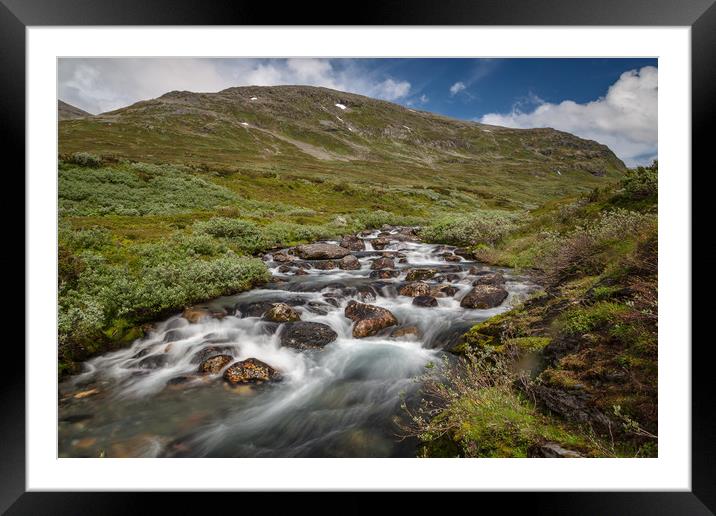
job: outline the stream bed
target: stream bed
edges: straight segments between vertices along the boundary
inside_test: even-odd
[[[414,394],[427,364],[437,362],[470,326],[503,312],[538,288],[529,279],[508,269],[487,266],[457,255],[455,247],[420,243],[410,228],[386,228],[353,236],[354,269],[329,268],[341,260],[300,259],[286,251],[264,257],[274,276],[269,284],[240,294],[218,298],[154,324],[150,332],[127,348],[96,357],[84,363],[84,372],[60,383],[58,457],[415,457],[416,441],[401,438],[393,420],[400,412],[401,396]],[[319,348],[281,343],[290,324],[265,320],[265,312],[276,303],[286,303],[304,322],[319,323],[332,340]],[[229,364],[221,364],[221,370],[200,374],[203,361],[219,354],[234,363],[254,358],[276,372],[275,381],[233,384],[223,378]],[[366,337],[354,338],[354,321],[346,317],[346,307],[354,300],[389,310],[397,322]],[[507,297],[493,308],[463,308],[461,302],[479,277],[500,272]],[[398,293],[407,284],[406,275],[418,268],[435,296],[425,299]],[[372,263],[381,257],[391,260],[384,269]]]

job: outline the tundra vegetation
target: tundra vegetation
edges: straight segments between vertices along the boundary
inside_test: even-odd
[[[470,247],[483,262],[532,270],[545,289],[517,307],[473,327],[454,351],[461,359],[434,367],[424,378],[423,397],[419,405],[404,404],[408,420],[401,423],[405,434],[419,437],[423,456],[483,456],[506,457],[537,456],[655,456],[657,452],[657,165],[630,170],[618,184],[579,197],[550,202],[520,218],[521,222],[495,241],[491,233],[477,238],[478,227],[466,225],[464,216],[426,228],[432,239],[440,240],[443,234]]]
[[[406,399],[406,416],[400,424],[407,435],[418,436],[424,456],[550,456],[564,452],[590,456],[652,456],[656,454],[657,222],[657,165],[628,170],[605,146],[550,129],[515,130],[462,122],[368,98],[320,88],[275,87],[271,88],[233,88],[212,95],[177,92],[95,117],[76,112],[60,122],[58,263],[60,375],[76,372],[79,362],[95,354],[128,344],[143,333],[143,324],[206,299],[245,290],[266,282],[270,275],[259,256],[272,249],[339,237],[386,224],[420,226],[422,240],[460,246],[483,262],[532,272],[545,290],[506,313],[473,327],[454,351],[458,358],[430,368],[424,380],[424,397],[418,408]],[[337,102],[348,108],[330,113]]]

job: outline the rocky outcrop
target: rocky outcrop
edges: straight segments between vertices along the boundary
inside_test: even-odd
[[[358,270],[362,267],[359,261],[354,255],[347,255],[341,259],[338,263],[339,268],[345,270]]]
[[[339,259],[351,253],[350,251],[344,247],[333,244],[321,243],[316,243],[314,244],[300,245],[295,248],[295,251],[298,256],[303,259],[316,260],[324,260]]]
[[[406,274],[406,281],[413,281],[429,279],[437,274],[437,270],[430,268],[415,268],[413,269],[409,269]]]
[[[402,286],[399,290],[399,295],[414,297],[424,295],[430,295],[431,289],[430,284],[420,281],[415,281]]]
[[[393,269],[395,266],[394,261],[392,258],[384,256],[373,261],[371,265],[371,269],[375,270],[380,269]]]
[[[358,338],[362,338],[373,335],[386,328],[397,324],[398,322],[395,316],[387,309],[372,305],[362,303],[352,300],[348,304],[344,312],[345,316],[355,322],[352,332],[353,337]]]
[[[281,323],[282,322],[299,321],[301,318],[300,313],[292,307],[285,303],[274,303],[263,316],[264,320]]]
[[[269,365],[255,358],[250,358],[233,364],[224,372],[223,377],[228,383],[233,385],[244,384],[261,383],[271,381],[279,380],[280,376],[279,372]]]
[[[337,339],[337,333],[329,326],[325,324],[314,322],[290,322],[285,325],[279,337],[282,346],[289,347],[300,350],[317,349],[321,349]]]
[[[464,308],[479,309],[486,309],[498,306],[507,298],[508,293],[504,288],[491,285],[477,285],[461,299],[460,306]]]
[[[222,354],[214,356],[203,361],[198,368],[198,372],[204,374],[219,374],[223,368],[229,364],[233,361],[233,357],[230,355]]]
[[[363,240],[354,235],[348,235],[344,236],[340,243],[340,246],[353,251],[361,251],[365,250],[365,244]]]

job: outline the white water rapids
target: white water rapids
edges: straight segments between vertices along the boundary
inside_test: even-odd
[[[308,270],[306,275],[276,272],[281,263],[267,262],[279,280],[237,295],[218,298],[202,305],[225,316],[191,323],[179,314],[155,324],[152,331],[128,348],[93,358],[84,364],[85,372],[60,384],[59,429],[59,457],[187,456],[232,457],[369,457],[415,456],[415,442],[398,440],[392,418],[400,412],[401,394],[413,392],[418,386],[415,380],[429,362],[439,362],[443,349],[474,324],[503,311],[537,287],[511,270],[484,267],[472,261],[446,262],[442,254],[455,248],[404,241],[393,241],[384,250],[403,253],[407,263],[395,263],[401,274],[395,279],[370,279],[370,262],[382,253],[368,243],[365,251],[352,253],[360,259],[361,270]],[[338,338],[321,350],[301,351],[280,345],[280,328],[257,317],[241,317],[252,302],[286,302],[301,312],[301,321],[324,323],[338,333]],[[238,361],[255,357],[282,373],[280,382],[232,387],[222,380],[221,374],[198,376],[196,353],[210,346],[219,347]],[[390,328],[376,336],[357,339],[351,336],[352,321],[343,315],[351,298],[389,309],[399,321],[398,327],[418,327],[418,336],[390,337]],[[438,307],[414,307],[412,297],[397,295],[398,288],[405,283],[405,268],[434,267],[459,291],[452,297],[437,298]],[[475,277],[467,274],[471,266],[503,272],[509,297],[499,306],[488,310],[460,308],[460,299],[468,292]],[[365,238],[369,241],[379,235],[377,231]]]

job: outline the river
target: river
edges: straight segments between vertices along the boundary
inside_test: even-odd
[[[426,365],[440,361],[445,349],[472,325],[504,311],[537,288],[529,279],[508,269],[490,267],[453,255],[454,247],[405,240],[397,227],[382,234],[392,241],[381,251],[371,246],[379,231],[363,234],[366,250],[351,253],[360,261],[360,269],[353,270],[309,268],[299,275],[266,257],[275,279],[262,287],[236,295],[214,299],[201,306],[215,315],[191,322],[178,314],[153,324],[153,330],[127,348],[96,357],[83,364],[84,372],[61,382],[59,392],[58,457],[415,457],[416,443],[410,439],[401,439],[393,421],[400,412],[401,396],[410,396],[420,387],[416,380],[425,370]],[[271,302],[285,302],[300,312],[301,320],[327,324],[338,336],[321,350],[300,350],[280,345],[281,326],[254,315]],[[239,361],[254,357],[280,372],[281,381],[232,386],[218,374],[197,375],[197,354],[211,346]],[[407,270],[418,267],[438,269],[437,277],[426,282],[454,286],[455,295],[437,298],[437,307],[414,306],[412,297],[398,294]],[[352,337],[353,322],[344,315],[345,306],[353,299],[388,309],[394,314],[399,324],[366,338]],[[476,274],[490,271],[503,273],[508,296],[499,306],[488,309],[461,308],[460,299],[470,290]],[[383,279],[371,277],[371,262],[385,253],[394,257],[398,277]],[[390,336],[396,328],[411,328],[401,337]]]

